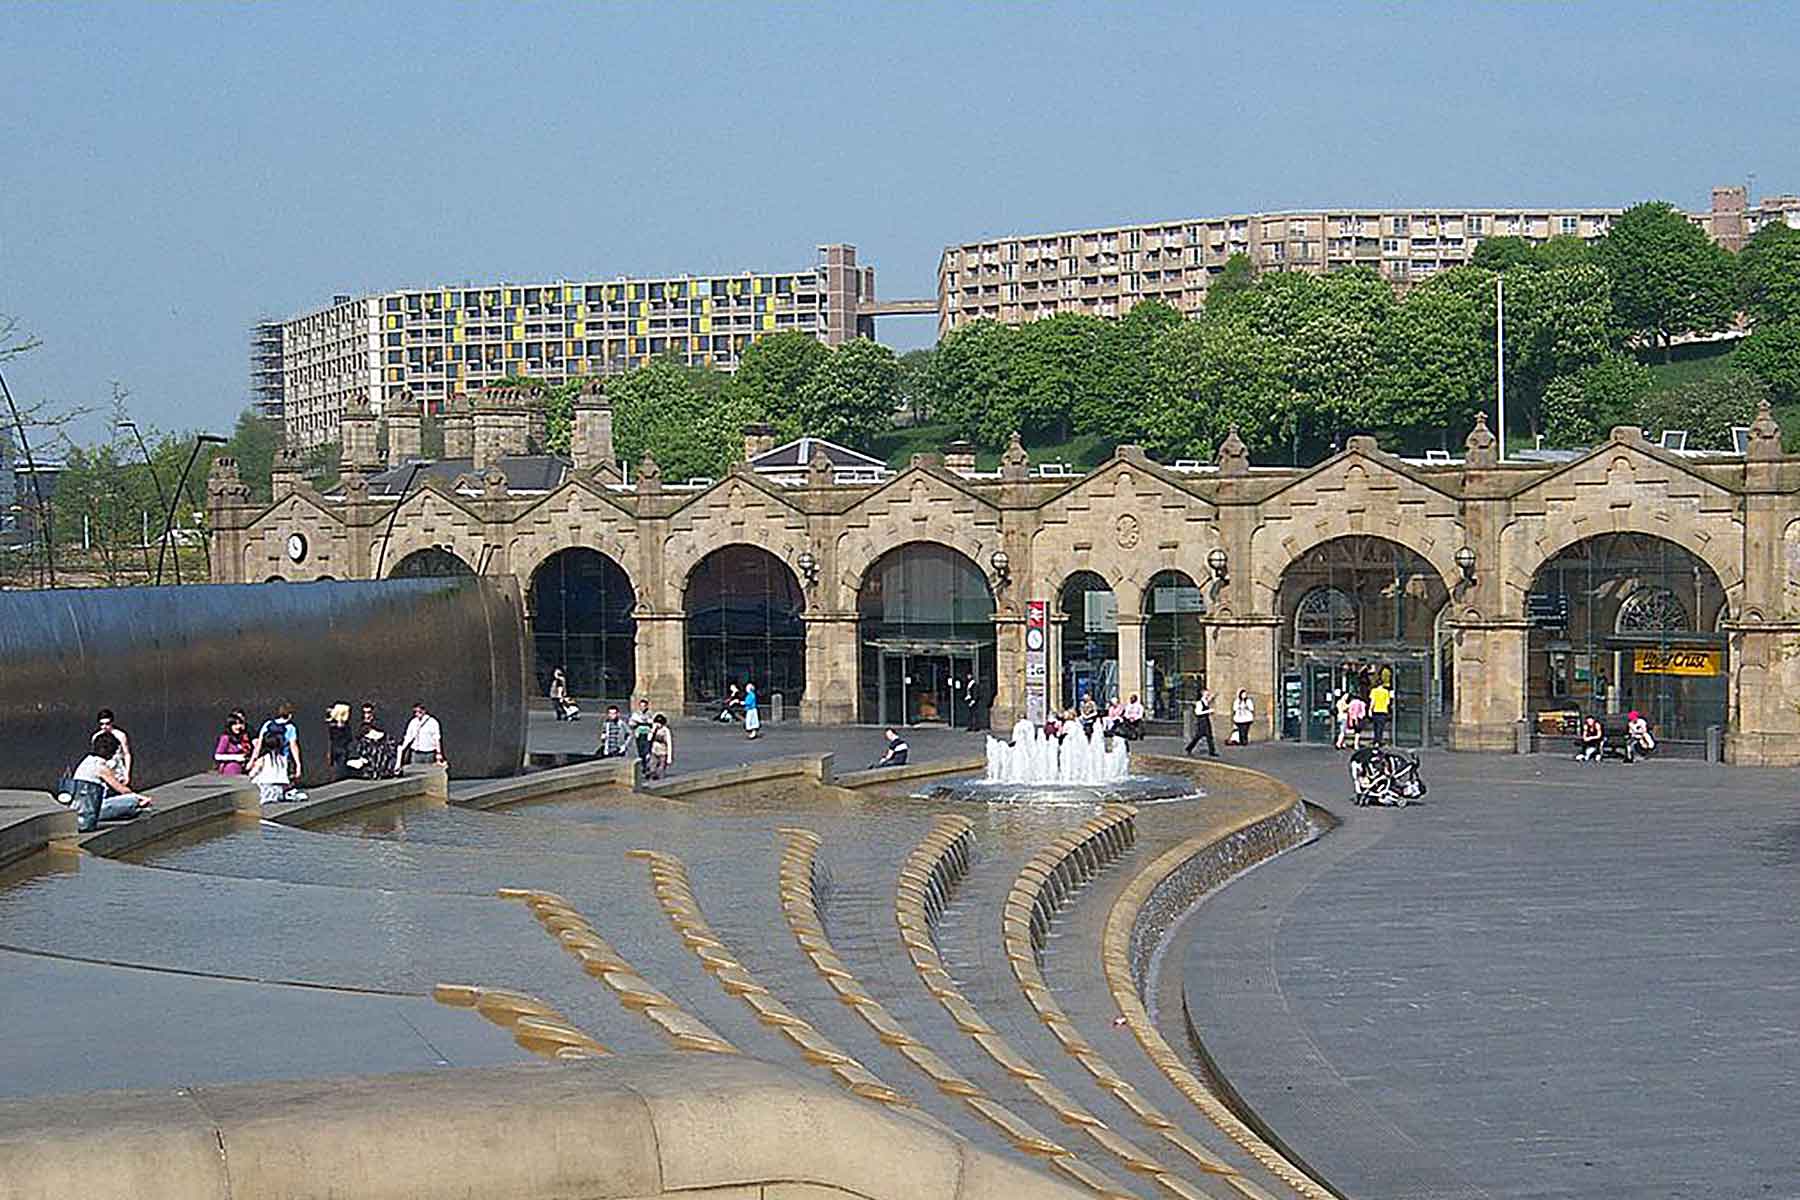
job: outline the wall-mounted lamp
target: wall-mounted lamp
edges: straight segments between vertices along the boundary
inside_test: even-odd
[[[1471,585],[1475,582],[1475,569],[1477,561],[1477,554],[1473,548],[1466,545],[1459,548],[1454,555],[1454,561],[1462,574],[1464,583]]]
[[[798,556],[796,562],[804,584],[809,587],[818,580],[819,564],[817,559],[810,549],[803,549]]]
[[[1229,560],[1227,552],[1223,547],[1214,547],[1207,556],[1206,562],[1215,580],[1222,585],[1229,580]]]
[[[996,549],[991,555],[989,560],[998,586],[1004,587],[1010,580],[1010,557],[1004,549]]]

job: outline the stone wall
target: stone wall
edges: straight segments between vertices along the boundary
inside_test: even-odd
[[[1606,443],[1565,464],[1496,463],[1486,427],[1476,429],[1463,462],[1402,463],[1362,437],[1311,469],[1253,468],[1230,442],[1214,470],[1174,472],[1126,445],[1107,463],[1077,480],[957,475],[926,458],[879,485],[835,485],[815,475],[803,486],[779,486],[740,467],[702,490],[666,487],[649,461],[634,468],[631,489],[578,473],[551,495],[518,496],[492,484],[454,494],[440,486],[408,495],[382,555],[390,502],[325,499],[303,487],[272,505],[250,505],[233,488],[214,489],[214,560],[230,580],[366,577],[425,545],[448,548],[475,569],[513,573],[528,590],[533,573],[555,551],[584,545],[612,558],[630,578],[636,598],[638,690],[679,697],[685,685],[684,601],[688,576],[709,553],[737,543],[764,548],[800,575],[803,561],[809,648],[803,718],[855,720],[861,686],[857,595],[882,554],[913,542],[937,544],[960,552],[988,578],[995,596],[995,726],[1009,725],[1023,709],[1024,601],[1055,598],[1075,571],[1095,571],[1113,587],[1119,606],[1121,692],[1142,688],[1143,591],[1160,570],[1182,570],[1204,591],[1207,672],[1222,697],[1244,686],[1257,702],[1260,737],[1274,732],[1284,617],[1279,588],[1284,570],[1312,548],[1341,537],[1371,534],[1408,548],[1434,567],[1450,600],[1442,622],[1453,648],[1457,685],[1446,734],[1456,749],[1512,751],[1526,715],[1526,596],[1538,567],[1567,546],[1599,533],[1635,531],[1688,548],[1716,573],[1727,597],[1731,700],[1726,755],[1744,763],[1800,763],[1800,710],[1791,703],[1800,675],[1800,459],[1782,457],[1772,417],[1760,413],[1747,456],[1682,457],[1648,444],[1637,429],[1617,428]],[[304,565],[283,560],[289,531],[302,531],[315,551]],[[1051,629],[1051,690],[1060,672],[1060,630]],[[1216,550],[1226,555],[1223,577],[1207,565]],[[1462,550],[1475,554],[1468,576],[1456,562]]]

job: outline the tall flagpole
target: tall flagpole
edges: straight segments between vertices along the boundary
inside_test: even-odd
[[[1496,317],[1497,321],[1496,366],[1498,393],[1497,435],[1498,439],[1498,461],[1504,461],[1506,452],[1506,406],[1504,372],[1504,318],[1503,275],[1496,273]]]

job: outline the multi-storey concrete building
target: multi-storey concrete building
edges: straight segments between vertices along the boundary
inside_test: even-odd
[[[939,334],[982,318],[1017,324],[1068,311],[1116,317],[1141,301],[1160,300],[1187,313],[1199,309],[1209,282],[1234,254],[1245,254],[1258,271],[1298,270],[1318,273],[1354,266],[1369,267],[1400,287],[1469,261],[1477,244],[1489,237],[1513,235],[1538,244],[1560,235],[1598,241],[1623,208],[1487,208],[1323,209],[1187,219],[1057,233],[1010,236],[947,247],[939,263]],[[1711,210],[1688,216],[1717,242],[1735,251],[1764,222],[1783,219],[1800,227],[1800,199],[1770,196],[1749,210],[1743,187],[1714,189]]]
[[[872,331],[874,269],[858,265],[853,245],[822,245],[817,266],[797,271],[401,289],[367,297],[337,296],[330,306],[280,323],[280,395],[287,445],[300,450],[336,441],[345,405],[362,396],[376,412],[409,391],[428,408],[439,409],[448,397],[505,377],[527,375],[556,383],[574,377],[621,372],[663,355],[693,365],[733,370],[750,341],[772,332],[798,331],[835,345]],[[253,375],[260,386],[263,344],[261,325],[253,349]],[[274,398],[259,386],[258,398]]]

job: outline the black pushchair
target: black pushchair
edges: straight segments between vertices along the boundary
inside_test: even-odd
[[[1390,806],[1403,807],[1425,795],[1427,790],[1416,753],[1368,747],[1354,751],[1349,760],[1348,769],[1352,785],[1352,803],[1358,806]]]

